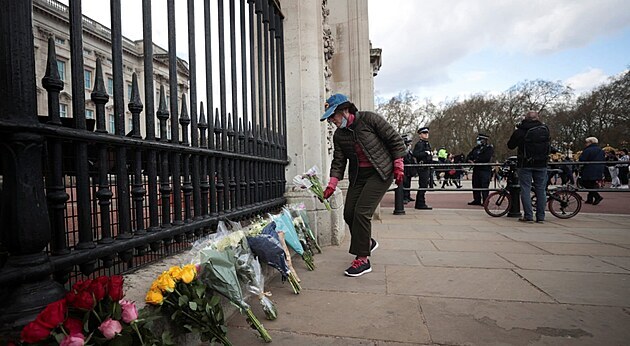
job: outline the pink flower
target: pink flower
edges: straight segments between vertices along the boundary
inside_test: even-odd
[[[83,346],[85,342],[82,334],[72,334],[74,335],[69,335],[64,338],[60,344],[60,346]]]
[[[125,300],[120,300],[120,304],[122,309],[122,320],[126,323],[130,323],[138,318],[138,312],[134,302]]]
[[[102,323],[98,328],[106,339],[110,340],[114,338],[116,335],[122,331],[122,327],[120,323],[121,322],[116,321],[109,318],[103,322]]]

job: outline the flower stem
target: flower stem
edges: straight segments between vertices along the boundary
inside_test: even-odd
[[[222,335],[221,331],[216,331],[212,330],[212,335],[216,337],[218,339],[225,345],[231,346],[232,345],[230,341],[223,335]],[[184,315],[189,318],[198,325],[204,327],[205,323],[201,321],[194,316],[190,314],[186,311],[185,310],[181,310]],[[172,306],[179,309],[179,306],[172,302],[167,299],[164,300]]]
[[[93,309],[94,310],[91,310],[94,314],[99,322],[99,324],[103,322],[102,321],[98,313]]]
[[[136,321],[132,321],[131,324],[132,327],[137,334],[141,343],[141,345],[145,345],[141,334],[136,323]]]
[[[252,327],[253,327],[257,330],[264,341],[268,343],[272,341],[272,338],[264,327],[259,321],[250,309],[245,309],[246,313],[248,317],[248,321]]]

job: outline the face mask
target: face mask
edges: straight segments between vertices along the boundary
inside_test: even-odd
[[[338,127],[341,128],[346,128],[348,120],[347,122],[347,119],[344,117],[342,117],[342,122],[340,126]]]
[[[482,141],[481,140],[477,140],[476,143],[477,145],[481,145],[482,143]]]

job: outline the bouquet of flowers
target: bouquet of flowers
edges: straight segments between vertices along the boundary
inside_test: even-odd
[[[271,342],[271,337],[267,331],[254,314],[244,297],[239,277],[248,282],[256,279],[252,277],[254,270],[248,265],[252,264],[246,256],[239,259],[239,255],[247,252],[242,245],[246,243],[245,232],[241,230],[228,233],[223,222],[219,222],[218,233],[213,234],[195,246],[198,250],[194,255],[194,262],[199,263],[200,269],[199,278],[206,286],[225,297],[243,313],[247,316],[247,320],[251,327],[257,330],[265,342]]]
[[[302,257],[308,270],[314,270],[314,263],[312,255],[309,251],[304,251],[300,238],[294,226],[290,212],[285,207],[280,214],[273,216],[273,218],[277,225],[277,232],[284,234],[286,244],[293,249],[296,253]]]
[[[271,266],[276,269],[281,273],[283,282],[288,280],[295,294],[299,294],[301,288],[297,278],[291,270],[288,265],[285,252],[285,247],[281,244],[279,236],[275,229],[277,225],[272,221],[261,227],[261,223],[256,223],[250,227],[247,238],[247,242],[253,253],[257,256],[259,260]]]
[[[123,278],[119,275],[112,275],[76,282],[64,298],[49,304],[36,318],[22,329],[20,338],[23,344],[37,344],[82,345],[86,344],[105,345],[115,344],[128,345],[162,345],[166,343],[156,338],[148,327],[149,319],[139,318],[139,314],[134,302],[123,300]],[[169,340],[165,335],[164,340]]]
[[[157,313],[168,317],[175,326],[177,334],[194,332],[199,333],[202,341],[219,342],[225,345],[232,345],[226,336],[227,330],[219,297],[211,294],[206,290],[206,286],[198,277],[196,265],[189,264],[182,267],[174,266],[160,275],[152,284],[146,296],[146,303],[157,307]]]
[[[244,289],[258,297],[260,303],[267,319],[274,320],[277,318],[277,309],[274,302],[269,298],[272,292],[265,292],[264,287],[264,277],[262,273],[261,265],[252,252],[245,237],[247,233],[243,228],[239,222],[233,222],[227,219],[227,223],[230,227],[233,233],[238,232],[240,238],[238,246],[234,246],[235,254],[237,258],[236,263],[236,270],[241,284]],[[222,222],[219,222],[219,228],[222,228]]]
[[[316,238],[313,233],[309,225],[307,216],[304,204],[300,204],[298,205],[290,205],[290,211],[293,218],[293,223],[296,230],[299,236],[301,241],[304,237],[305,249],[308,249],[313,256],[314,254],[313,247],[321,254],[322,250],[318,243]]]
[[[301,175],[296,175],[293,180],[294,185],[302,189],[307,189],[313,193],[319,200],[323,202],[327,210],[330,211],[332,210],[329,203],[327,199],[324,199],[324,189],[318,175],[319,173],[317,166],[313,166],[305,173]]]

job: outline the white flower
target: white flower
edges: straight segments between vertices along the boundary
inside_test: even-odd
[[[315,176],[319,174],[319,171],[317,166],[316,165],[312,167],[306,172],[307,177],[308,176]]]

